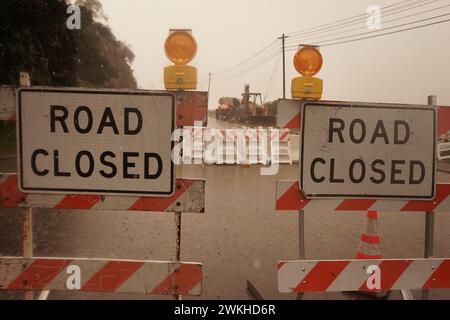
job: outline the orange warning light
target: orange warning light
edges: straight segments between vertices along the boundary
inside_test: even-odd
[[[194,38],[190,29],[171,29],[164,45],[165,52],[166,56],[176,65],[165,66],[164,71],[164,82],[166,90],[192,90],[197,88],[197,70],[194,66],[186,65],[195,57],[197,50],[197,44],[195,38]]]
[[[197,44],[195,39],[191,34],[190,30],[179,29],[171,31],[164,44],[166,56],[176,65],[185,65],[191,61],[195,57],[197,50]]]
[[[317,100],[321,99],[323,90],[323,80],[313,76],[320,71],[323,63],[322,55],[319,51],[318,47],[310,45],[301,45],[300,48],[295,55],[293,60],[295,69],[302,75],[292,79],[291,90],[292,98]]]
[[[322,56],[320,52],[317,47],[311,46],[302,46],[297,52],[294,57],[294,65],[296,70],[304,76],[309,77],[313,76],[319,72],[322,66],[323,62]]]

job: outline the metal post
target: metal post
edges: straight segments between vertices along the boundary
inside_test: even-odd
[[[434,253],[434,221],[435,216],[434,212],[430,211],[432,212],[426,212],[425,215],[425,239],[424,256],[425,258],[429,258],[433,257]],[[424,289],[421,293],[421,299],[424,300],[428,300],[429,298],[429,289]]]
[[[435,215],[433,211],[425,213],[425,238],[424,257],[429,258],[433,257],[434,253],[434,221]],[[428,105],[436,107],[437,103],[437,99],[435,95],[429,95],[428,98]],[[429,296],[429,290],[425,288],[422,292],[421,296],[422,300],[428,300]]]
[[[209,97],[210,97],[211,81],[212,74],[210,71],[208,74],[208,84],[207,99],[208,107],[209,105],[209,99],[210,101]]]
[[[175,212],[175,226],[176,230],[175,249],[175,259],[174,257],[175,262],[180,262],[181,260],[181,222],[182,224],[181,216],[181,212]],[[183,169],[182,165],[178,165],[180,166],[176,166],[176,177],[183,177]],[[175,300],[182,300],[182,295],[179,295],[175,294],[174,297]],[[211,73],[209,73],[209,82],[210,84],[211,77]],[[208,84],[208,102],[209,100],[209,89],[210,89]],[[180,157],[183,157],[182,153]]]
[[[305,238],[304,234],[305,230],[304,225],[304,211],[300,209],[299,214],[298,222],[299,228],[299,256],[300,260],[304,260],[306,256],[305,249]]]
[[[32,208],[23,208],[22,211],[22,221],[23,231],[22,235],[23,241],[23,258],[32,258],[33,254],[33,244],[32,221]],[[24,291],[24,300],[33,300],[33,290]]]
[[[211,72],[209,72],[208,77],[209,77],[208,84],[208,100],[209,102],[209,97],[211,82]]]
[[[175,257],[175,261],[179,262],[180,261],[181,251],[181,214],[180,212],[176,212],[175,215],[176,235],[176,240]]]
[[[305,211],[301,210],[298,213],[298,221],[299,249],[299,258],[300,260],[304,260],[306,256],[305,247],[305,229],[304,216],[304,212]],[[297,300],[302,300],[304,296],[304,292],[297,294]]]
[[[181,260],[181,221],[182,223],[181,217],[181,213],[179,212],[175,212],[175,218],[176,234],[175,253],[175,261],[178,262]],[[182,300],[182,295],[174,295],[174,299],[177,300]]]
[[[434,212],[426,212],[425,221],[425,245],[424,256],[425,258],[429,258],[433,257],[434,253],[434,223],[435,217]]]
[[[22,224],[23,228],[22,233],[22,240],[23,254],[22,254],[24,258],[32,258],[33,254],[33,242],[32,219],[32,208],[23,208],[22,211]],[[29,74],[26,72],[20,72],[19,79],[19,85],[22,87],[31,87],[31,82]],[[32,290],[24,291],[24,300],[34,300],[34,295]]]

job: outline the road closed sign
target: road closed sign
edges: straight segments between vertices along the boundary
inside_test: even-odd
[[[168,196],[173,193],[174,169],[171,159],[172,145],[171,136],[174,129],[175,99],[173,94],[162,92],[48,89],[44,88],[27,88],[18,90],[17,99],[19,170],[19,184],[22,191],[27,192],[70,194],[96,194],[155,195]]]
[[[434,199],[435,187],[436,117],[434,108],[427,106],[417,106],[347,103],[305,102],[302,107],[302,133],[300,151],[301,166],[300,179],[302,189],[307,198],[385,198],[408,199]]]

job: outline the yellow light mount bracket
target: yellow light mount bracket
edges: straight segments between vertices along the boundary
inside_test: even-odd
[[[197,50],[197,44],[195,39],[192,35],[192,31],[189,29],[171,29],[164,45],[166,56],[175,64],[164,68],[164,82],[166,90],[195,90],[197,87],[197,70],[194,66],[186,65],[195,57]]]
[[[309,77],[302,76],[292,79],[291,90],[292,98],[304,99],[317,100],[321,99],[323,91],[323,80],[319,78],[315,77]]]
[[[171,66],[166,66],[164,69],[164,81],[166,90],[195,90],[197,87],[197,70],[195,67],[187,65],[175,65]]]
[[[313,76],[319,72],[323,64],[323,60],[318,47],[309,45],[301,45],[294,57],[294,65],[297,71],[302,75],[293,79],[291,85],[291,92],[292,98],[317,100],[321,99],[323,91],[323,80]]]

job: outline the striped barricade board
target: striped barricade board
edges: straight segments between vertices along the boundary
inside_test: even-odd
[[[306,292],[361,291],[400,290],[450,288],[450,259],[389,259],[335,260],[313,260],[279,261],[278,266],[278,285],[280,293]],[[450,184],[437,184],[436,189],[436,197],[432,200],[343,199],[307,199],[300,188],[299,181],[277,181],[276,210],[280,212],[317,210],[335,212],[346,212],[355,211],[364,212],[369,210],[395,212],[450,212]]]
[[[294,130],[300,129],[301,119],[301,105],[305,102],[301,100],[287,99],[281,99],[278,101],[277,122],[277,127],[282,128],[288,128]],[[438,137],[444,135],[448,134],[450,130],[450,106],[438,106],[437,117],[437,131]],[[334,104],[342,102],[343,104],[347,103],[342,101],[334,101],[320,100],[320,102],[325,103],[329,102]]]
[[[208,96],[207,92],[187,91],[185,92],[182,91],[173,93],[176,95],[176,127],[193,126],[196,121],[201,121],[203,126],[207,126],[207,102]],[[15,121],[16,119],[16,94],[17,86],[0,86],[0,120]],[[146,92],[145,90],[141,90],[139,91]]]
[[[308,260],[282,261],[278,263],[278,291],[282,293],[362,291],[410,290],[419,289],[450,288],[450,259],[445,258],[409,259],[369,259],[365,258],[356,260]],[[283,212],[312,211],[316,210],[334,212],[365,212],[369,211],[392,212],[434,212],[438,213],[450,212],[450,184],[437,184],[433,181],[431,186],[436,188],[433,196],[421,197],[416,195],[409,197],[400,197],[374,196],[370,197],[361,190],[349,195],[335,196],[324,194],[322,198],[317,198],[318,193],[314,191],[308,193],[301,188],[301,182],[296,181],[277,181],[276,192],[276,211]],[[280,99],[278,104],[277,127],[300,131],[303,121],[308,121],[306,116],[303,120],[302,109],[305,111],[304,103],[314,104],[309,101],[286,99]],[[450,107],[439,106],[435,109],[437,120],[436,133],[437,137],[444,137],[450,133]],[[320,100],[316,104],[329,105],[340,110],[345,106],[352,108],[364,103]],[[332,154],[339,159],[343,158],[332,150],[329,145],[320,145],[320,142],[306,151],[316,154],[318,150]],[[313,123],[307,122],[316,132],[325,133]],[[427,222],[432,226],[433,215],[427,213]],[[377,106],[381,108],[382,104],[373,103],[370,107]],[[393,109],[402,105],[392,104]],[[433,139],[434,128],[429,134]],[[304,249],[300,248],[301,257],[304,253]],[[426,232],[430,238],[430,232],[427,228]],[[428,256],[428,246],[425,254]],[[302,224],[298,228],[305,228]],[[300,159],[301,164],[305,159]]]
[[[303,211],[319,209],[323,211],[366,211],[373,210],[383,212],[428,212],[432,211],[437,212],[450,212],[450,184],[436,184],[436,197],[432,200],[410,200],[368,199],[360,198],[354,199],[307,199],[300,188],[299,181],[277,181],[276,196],[276,210],[280,212],[305,210]]]
[[[280,293],[306,292],[363,291],[376,292],[382,290],[401,290],[450,288],[450,259],[384,259],[382,260],[322,260],[282,261],[278,263],[278,289]]]
[[[32,247],[31,210],[24,210],[24,233],[23,237],[24,257],[0,257],[0,290],[25,290],[25,298],[31,298],[28,294],[30,290],[59,290],[68,291],[142,293],[162,295],[200,295],[202,288],[202,264],[176,261],[170,262],[162,261],[113,260],[90,258],[64,258],[32,257]],[[143,211],[177,213],[203,213],[205,209],[205,181],[198,179],[174,179],[174,173],[172,169],[169,184],[170,192],[153,192],[143,185],[144,192],[115,192],[116,185],[104,188],[88,188],[81,184],[81,189],[60,189],[45,193],[43,188],[26,189],[23,185],[19,188],[19,176],[15,174],[0,174],[0,208],[41,208],[79,210]],[[171,95],[171,120],[165,121],[172,128],[161,133],[170,142],[174,127],[192,126],[200,121],[204,127],[207,123],[207,92],[178,92],[169,94],[165,91],[131,91],[125,90],[109,93],[105,90],[96,90],[95,93],[114,95]],[[16,104],[20,106],[20,98],[17,97],[18,87],[10,86],[0,86],[0,120],[16,121]],[[25,90],[39,93],[54,89],[32,87]],[[142,129],[142,113],[136,112],[138,123],[134,130]],[[124,131],[131,133],[130,122],[124,120]],[[105,145],[117,143],[117,139],[105,139]],[[62,127],[66,126],[65,122],[66,112],[60,116]],[[113,117],[109,114],[110,123],[115,130]],[[75,94],[76,89],[67,88],[69,94]],[[64,111],[66,107],[53,105]],[[156,141],[162,141],[157,136],[153,135]],[[54,159],[59,159],[59,155],[55,153]],[[156,125],[149,124],[150,128],[156,128]],[[152,103],[161,107],[162,103]],[[155,174],[149,176],[160,174],[158,169]],[[105,113],[111,109],[106,107]],[[128,167],[136,167],[133,163]],[[18,121],[20,127],[23,121]],[[90,171],[93,166],[91,161]],[[156,187],[161,187],[157,182]]]
[[[126,293],[140,293],[162,295],[200,295],[202,288],[202,264],[198,263],[154,261],[122,260],[91,259],[85,258],[33,258],[29,259],[18,257],[0,257],[0,290],[46,290],[69,291]]]
[[[19,190],[17,182],[18,177],[17,174],[0,174],[0,208],[46,208],[82,210],[108,210],[131,211],[175,212],[203,213],[205,206],[205,180],[176,179],[174,195],[167,197],[127,196],[105,195],[76,195],[24,193]]]

